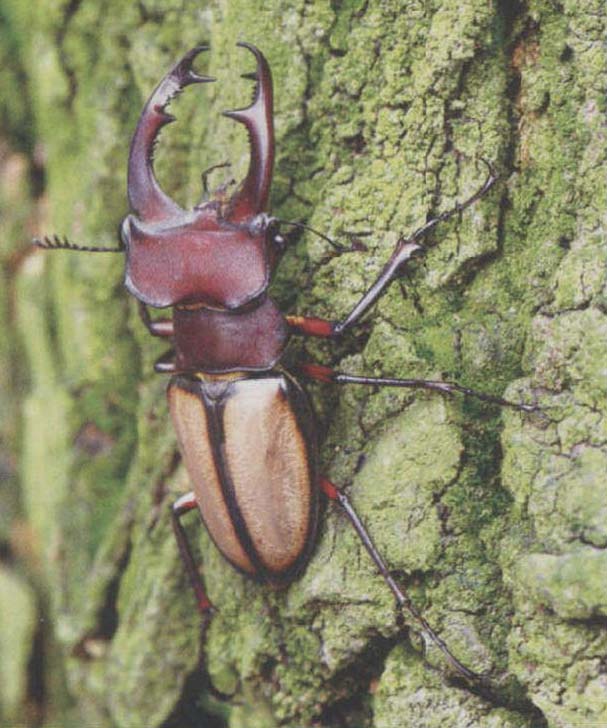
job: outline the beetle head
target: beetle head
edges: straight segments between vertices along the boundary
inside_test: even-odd
[[[153,153],[160,129],[176,119],[165,110],[170,101],[188,85],[215,81],[192,70],[193,59],[208,46],[197,46],[187,53],[161,81],[144,107],[131,144],[128,172],[128,197],[133,212],[122,223],[121,235],[127,254],[125,283],[130,292],[146,304],[161,307],[183,304],[200,304],[229,309],[238,308],[261,296],[268,286],[271,267],[282,242],[274,220],[265,213],[271,184],[274,152],[272,79],[267,61],[258,49],[248,43],[238,43],[255,55],[257,66],[253,74],[243,74],[256,82],[253,101],[247,108],[225,111],[224,115],[245,125],[250,138],[251,156],[247,175],[234,194],[226,200],[219,196],[190,210],[183,209],[161,189],[153,171]]]

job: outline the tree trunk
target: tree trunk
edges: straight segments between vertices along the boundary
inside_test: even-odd
[[[490,678],[484,686],[459,680],[434,644],[423,640],[411,614],[400,623],[392,597],[342,513],[325,508],[317,548],[303,576],[284,591],[271,591],[229,569],[194,516],[186,521],[216,613],[203,642],[192,597],[171,532],[168,505],[190,488],[176,449],[164,394],[166,379],[153,373],[153,362],[167,347],[147,334],[122,283],[123,256],[37,251],[6,263],[9,331],[18,331],[30,378],[19,421],[21,523],[30,530],[4,527],[0,595],[0,652],[14,656],[11,691],[0,689],[5,723],[134,728],[321,726],[563,727],[607,724],[607,579],[606,443],[607,345],[605,106],[607,12],[602,2],[477,0],[306,2],[39,1],[35,8],[16,0],[4,0],[6,70],[0,81],[16,112],[3,121],[3,136],[34,170],[44,163],[44,195],[30,185],[40,232],[64,234],[77,245],[113,245],[126,208],[126,162],[131,134],[146,98],[177,57],[203,40],[213,44],[196,66],[218,78],[218,84],[190,88],[171,105],[179,122],[163,131],[155,164],[164,189],[183,204],[194,205],[201,196],[200,173],[209,166],[230,160],[233,167],[212,172],[211,187],[244,175],[249,160],[246,134],[219,111],[247,105],[252,59],[235,42],[244,39],[261,47],[274,74],[277,149],[271,211],[283,220],[302,220],[348,247],[342,254],[311,233],[292,237],[271,292],[284,311],[338,319],[348,312],[390,255],[396,240],[475,192],[487,175],[482,159],[494,162],[501,178],[490,194],[422,241],[428,250],[382,298],[361,326],[338,342],[292,340],[286,361],[313,361],[358,374],[449,379],[490,394],[541,404],[542,414],[502,409],[468,398],[402,390],[310,385],[322,437],[322,472],[347,491],[399,583],[461,661]],[[14,248],[28,245],[9,197],[1,202]],[[4,371],[15,367],[17,344],[1,349]],[[18,138],[32,117],[37,137]],[[14,396],[22,390],[5,377],[2,388]],[[58,676],[64,673],[70,700],[65,699]],[[33,608],[45,622],[35,630]]]

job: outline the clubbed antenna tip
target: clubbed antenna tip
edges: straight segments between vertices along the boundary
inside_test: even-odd
[[[83,252],[100,252],[123,253],[124,249],[123,246],[114,247],[92,246],[81,246],[71,243],[65,236],[61,237],[54,233],[52,236],[45,236],[42,238],[34,238],[31,244],[46,250],[59,250],[63,249],[67,250]]]

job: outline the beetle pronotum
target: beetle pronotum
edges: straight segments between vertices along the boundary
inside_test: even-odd
[[[285,244],[278,219],[267,214],[274,156],[273,95],[270,67],[261,52],[249,43],[238,44],[255,55],[256,72],[246,75],[257,83],[252,104],[224,115],[245,125],[250,137],[251,157],[247,177],[227,201],[220,194],[187,211],[162,192],[153,171],[153,149],[160,129],[174,119],[165,109],[172,98],[187,85],[214,81],[193,71],[192,62],[206,46],[193,47],[158,84],[144,108],[132,140],[128,166],[128,196],[132,212],[123,221],[119,248],[75,246],[57,237],[36,241],[41,247],[99,252],[120,252],[126,255],[125,287],[139,302],[141,318],[151,335],[171,339],[175,350],[155,363],[155,371],[172,374],[168,387],[168,400],[181,452],[194,490],[172,504],[171,513],[175,537],[201,612],[209,616],[213,610],[191,552],[180,518],[197,508],[216,546],[232,566],[259,581],[282,587],[292,582],[307,564],[314,546],[321,493],[341,506],[399,605],[408,611],[456,670],[470,680],[480,677],[456,658],[395,581],[345,493],[318,472],[318,447],[314,417],[304,388],[279,363],[291,335],[335,338],[355,325],[415,255],[423,251],[420,240],[439,223],[466,209],[491,189],[497,178],[490,166],[487,180],[473,196],[425,224],[411,235],[400,240],[376,280],[344,319],[336,322],[312,317],[283,315],[266,291]],[[530,412],[533,407],[475,392],[452,382],[356,376],[306,362],[298,367],[299,374],[313,380],[335,383],[427,389],[449,394],[457,392]],[[152,319],[147,307],[173,308],[172,319]]]

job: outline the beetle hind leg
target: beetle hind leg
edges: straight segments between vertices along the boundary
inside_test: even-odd
[[[467,667],[454,656],[448,647],[414,605],[404,590],[397,584],[346,494],[335,486],[331,481],[321,477],[319,485],[330,500],[339,504],[362,542],[394,597],[399,609],[407,611],[421,627],[423,633],[439,648],[450,664],[456,671],[468,680],[476,682],[483,682],[485,678]]]
[[[211,616],[215,610],[205,590],[199,570],[195,563],[190,544],[180,519],[184,515],[198,508],[197,503],[193,492],[189,492],[172,504],[170,509],[172,526],[181,559],[183,563],[195,596],[198,609],[202,615]]]

